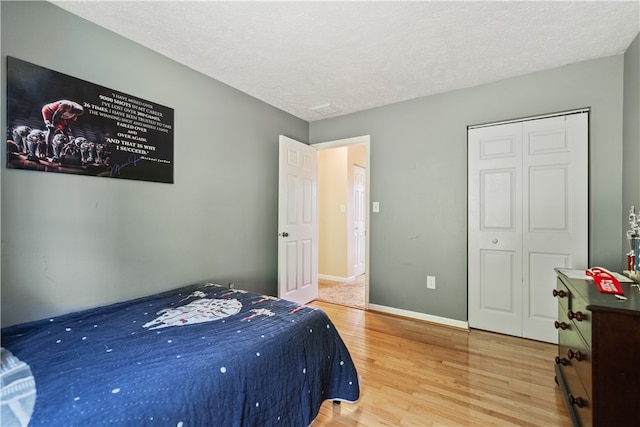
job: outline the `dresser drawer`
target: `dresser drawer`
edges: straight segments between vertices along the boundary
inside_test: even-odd
[[[591,399],[587,395],[580,381],[572,381],[571,373],[574,369],[570,367],[563,367],[563,375],[566,371],[565,379],[567,387],[567,399],[566,404],[569,410],[574,412],[579,420],[580,426],[585,427],[592,427],[592,408]]]
[[[553,296],[557,299],[558,303],[558,307],[560,312],[564,312],[565,318],[568,311],[570,306],[571,306],[570,301],[572,298],[572,294],[569,288],[564,284],[560,278],[557,279],[557,284],[556,288],[553,292]]]
[[[592,319],[591,312],[587,308],[588,303],[582,298],[577,295],[573,294],[569,300],[569,305],[567,308],[567,316],[574,324],[576,328],[582,336],[585,341],[591,342],[592,326]]]
[[[578,331],[586,342],[590,342],[592,325],[591,320],[591,314],[587,307],[588,303],[578,294],[574,293],[558,276],[556,289],[552,292],[558,301],[559,313],[564,313],[565,317],[574,325],[572,329]],[[558,319],[559,323],[562,320]]]
[[[592,399],[588,397],[584,388],[574,367],[557,363],[556,368],[556,381],[561,388],[565,397],[565,402],[572,424],[577,427],[591,427],[593,424],[593,410]]]
[[[582,386],[586,394],[581,397],[592,397],[592,372],[591,349],[585,342],[581,335],[575,329],[574,323],[570,322],[563,313],[559,313],[559,322],[568,322],[569,326],[567,329],[559,329],[558,357],[557,362],[561,364],[564,368],[571,368],[575,373],[576,377]]]

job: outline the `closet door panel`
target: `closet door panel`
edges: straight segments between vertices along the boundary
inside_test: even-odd
[[[512,335],[521,333],[522,305],[522,267],[521,178],[521,125],[517,124],[469,130],[469,137],[469,250],[468,254],[469,270],[469,324],[473,327]]]
[[[567,165],[553,165],[555,166],[532,167],[529,170],[529,221],[528,228],[529,232],[567,232],[569,221],[568,215],[570,210],[568,204],[568,169]]]
[[[516,198],[515,182],[517,173],[517,169],[511,168],[509,169],[497,169],[481,170],[479,174],[480,176],[479,198],[480,208],[480,230],[487,232],[513,232],[516,226],[516,207],[514,202]]]
[[[587,154],[588,150],[587,127],[587,113],[582,113],[523,122],[523,140],[525,155],[523,155],[523,288],[523,337],[557,343],[557,332],[553,325],[557,315],[551,296],[555,284],[553,267],[587,268],[588,240],[587,218],[588,214],[588,191]]]

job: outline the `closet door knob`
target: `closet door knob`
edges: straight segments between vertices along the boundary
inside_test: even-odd
[[[493,238],[492,241],[493,244],[497,244],[498,243],[498,239],[497,238]]]

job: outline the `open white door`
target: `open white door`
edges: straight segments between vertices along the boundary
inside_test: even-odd
[[[279,171],[278,224],[278,287],[279,297],[299,303],[305,304],[317,298],[318,294],[317,215],[317,150],[313,147],[281,135],[279,139]]]

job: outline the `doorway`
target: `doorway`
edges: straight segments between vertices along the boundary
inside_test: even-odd
[[[318,149],[318,282],[319,300],[357,308],[366,309],[368,305],[369,293],[368,263],[369,245],[368,233],[369,225],[369,169],[370,136],[362,136],[312,145]]]

